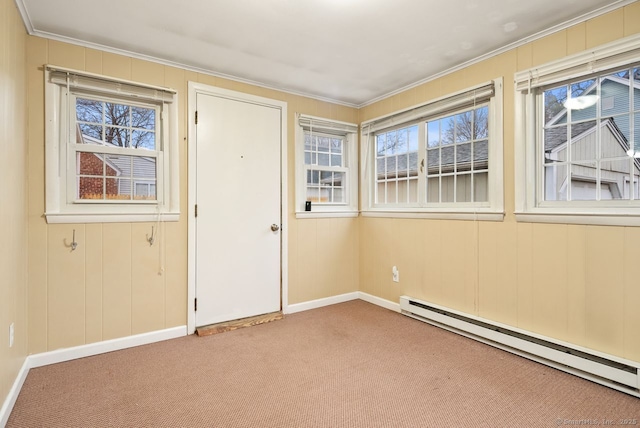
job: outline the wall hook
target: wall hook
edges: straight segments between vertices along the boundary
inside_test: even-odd
[[[73,229],[72,241],[70,245],[72,251],[76,250],[78,244],[75,239],[75,229]]]
[[[150,245],[151,246],[153,245],[155,240],[154,231],[154,226],[152,226],[152,229],[151,236],[147,235],[147,238],[146,238]]]

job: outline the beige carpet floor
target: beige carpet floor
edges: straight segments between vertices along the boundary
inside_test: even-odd
[[[205,337],[192,336],[34,369],[30,371],[6,427],[367,427],[549,427],[612,423],[618,427],[625,421],[640,423],[640,399],[553,369],[361,301],[354,301],[287,316],[276,322]]]

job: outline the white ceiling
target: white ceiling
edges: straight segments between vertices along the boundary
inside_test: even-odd
[[[16,0],[30,34],[140,55],[218,75],[355,106],[360,106],[398,90],[553,27],[626,4],[627,0],[267,0]]]

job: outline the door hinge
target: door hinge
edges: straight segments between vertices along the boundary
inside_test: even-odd
[[[198,215],[198,206],[196,203],[195,208],[195,217],[199,216]]]
[[[195,298],[194,301],[194,311],[197,311],[197,298]]]
[[[196,110],[195,115],[195,123],[197,126],[198,122],[198,113]]]

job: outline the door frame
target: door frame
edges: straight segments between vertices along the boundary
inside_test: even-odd
[[[194,302],[196,295],[196,226],[195,215],[196,193],[196,148],[197,138],[195,121],[196,103],[198,94],[222,97],[245,102],[249,102],[280,109],[281,113],[281,151],[280,166],[281,172],[280,183],[281,205],[280,213],[281,223],[280,235],[281,243],[281,311],[286,312],[288,304],[288,206],[287,163],[288,159],[287,116],[287,106],[286,102],[216,87],[196,82],[188,81],[188,168],[188,207],[187,211],[188,225],[188,232],[187,311],[187,334],[194,334],[196,327],[196,322]]]

